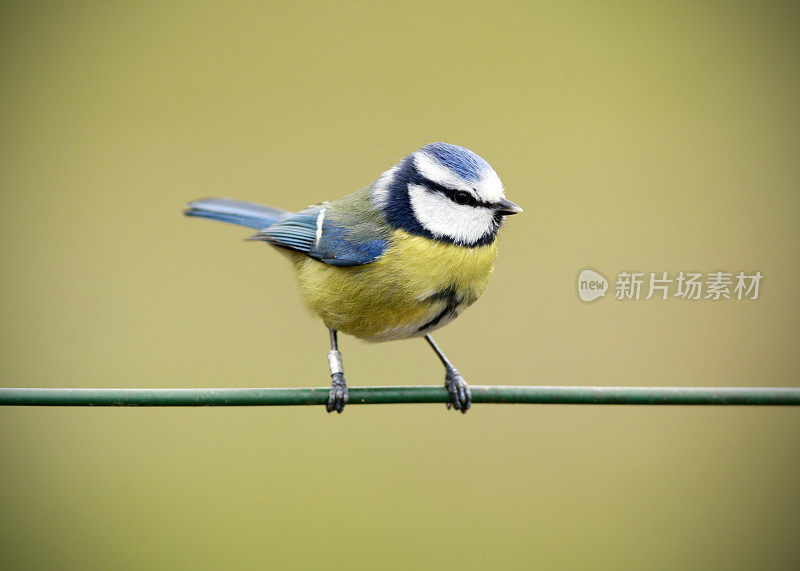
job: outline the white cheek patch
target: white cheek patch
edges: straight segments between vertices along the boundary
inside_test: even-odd
[[[441,193],[428,191],[424,186],[409,184],[408,188],[410,201],[416,218],[424,228],[437,237],[444,237],[463,244],[474,244],[495,228],[494,211],[489,208],[466,205],[458,205]]]

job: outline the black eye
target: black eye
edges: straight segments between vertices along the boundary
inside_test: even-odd
[[[453,199],[457,204],[462,205],[470,204],[473,200],[472,194],[464,191],[456,191],[453,196]]]

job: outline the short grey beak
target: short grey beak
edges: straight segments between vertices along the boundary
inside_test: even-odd
[[[497,212],[504,215],[510,215],[524,212],[523,209],[518,205],[504,198],[503,198],[497,206],[496,209]]]

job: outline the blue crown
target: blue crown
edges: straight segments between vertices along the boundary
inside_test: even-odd
[[[476,182],[481,179],[484,172],[491,169],[491,166],[482,158],[475,153],[463,147],[451,144],[440,142],[436,142],[427,145],[420,150],[436,159],[440,163],[451,170],[467,182]]]

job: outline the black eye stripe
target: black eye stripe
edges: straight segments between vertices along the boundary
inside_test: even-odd
[[[424,183],[428,188],[430,190],[442,193],[457,204],[468,205],[475,207],[481,207],[492,208],[492,205],[478,200],[471,193],[456,189],[452,189],[426,179]]]

